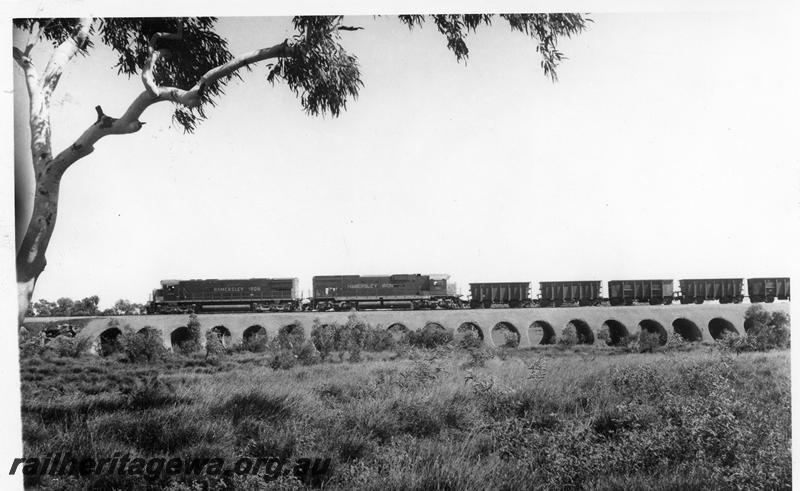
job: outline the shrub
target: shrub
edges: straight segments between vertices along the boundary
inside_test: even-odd
[[[138,332],[135,332],[129,328],[124,329],[118,340],[122,352],[127,360],[134,363],[145,362],[153,362],[162,359],[165,355],[167,351],[163,343],[163,337],[160,330],[147,326]]]
[[[562,335],[559,339],[558,343],[562,345],[572,346],[578,343],[578,337],[577,332],[575,328],[572,324],[568,324],[562,331]]]
[[[20,358],[26,358],[36,356],[41,354],[45,348],[43,334],[34,334],[22,327],[19,332],[19,342]]]
[[[321,355],[312,342],[306,340],[296,351],[296,356],[297,360],[303,365],[311,365],[319,363],[321,360]]]
[[[311,332],[311,339],[319,354],[321,359],[325,360],[336,347],[336,325],[322,325],[318,319],[314,319],[314,320]]]
[[[461,367],[467,369],[482,367],[486,366],[486,362],[495,357],[495,351],[490,348],[483,346],[478,347],[472,347],[467,349],[470,358]]]
[[[647,352],[652,352],[656,349],[660,347],[660,336],[658,333],[645,330],[642,330],[639,334],[638,347],[640,353]]]
[[[504,343],[503,347],[508,348],[515,348],[519,345],[520,341],[520,336],[515,332],[508,330],[506,330],[504,334]]]
[[[368,325],[367,328],[364,344],[364,349],[367,351],[377,352],[390,350],[396,347],[396,341],[389,331],[380,327],[381,326],[373,327]]]
[[[351,362],[357,362],[361,360],[361,351],[364,347],[367,336],[368,325],[353,312],[348,317],[347,323],[340,329],[341,333],[339,337],[340,343],[344,344],[340,348],[348,351],[350,355],[348,360]]]
[[[148,377],[135,379],[132,384],[124,385],[120,388],[120,392],[124,398],[126,407],[139,410],[156,408],[181,402],[181,398],[175,395],[175,388],[170,384],[159,379],[158,375]]]
[[[265,334],[255,334],[243,339],[242,343],[237,343],[234,347],[234,351],[248,351],[254,353],[262,353],[268,350],[268,336]]]
[[[48,343],[46,347],[48,351],[54,352],[57,356],[61,357],[78,358],[85,353],[88,353],[94,341],[89,337],[77,337],[71,338],[60,336]]]
[[[478,349],[482,348],[484,344],[480,337],[472,331],[469,331],[458,341],[457,346],[458,348],[470,350],[471,349]]]
[[[186,326],[189,332],[188,339],[179,343],[177,351],[183,354],[189,354],[197,352],[201,350],[202,346],[201,342],[202,338],[202,333],[200,323],[195,313],[189,314],[189,320]]]
[[[611,345],[612,343],[610,329],[607,324],[603,324],[597,333],[596,337],[598,341],[603,341],[607,345]]]
[[[281,327],[276,338],[272,341],[276,350],[288,350],[293,351],[299,349],[305,340],[305,333],[300,321],[295,321],[291,324]]]
[[[759,351],[774,349],[782,349],[789,348],[790,344],[790,318],[789,314],[779,311],[769,313],[761,305],[753,305],[746,310],[745,315],[745,326],[747,333],[748,341],[747,346],[750,350]]]
[[[448,344],[453,341],[453,335],[451,332],[440,329],[431,328],[433,329],[425,329],[418,331],[412,331],[408,333],[408,342],[411,346],[420,348],[431,349]]]
[[[292,368],[298,363],[298,358],[291,350],[285,349],[277,352],[274,356],[270,363],[270,367],[274,370],[287,370]]]
[[[207,357],[217,357],[225,355],[227,351],[220,337],[216,332],[212,331],[207,331],[206,334],[206,345],[205,343]]]

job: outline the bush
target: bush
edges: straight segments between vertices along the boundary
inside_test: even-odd
[[[508,348],[515,348],[519,345],[520,341],[520,336],[515,332],[508,330],[506,330],[504,334],[504,343],[503,347]]]
[[[202,333],[200,323],[196,315],[192,313],[189,316],[189,320],[186,326],[189,332],[189,336],[187,340],[180,342],[177,351],[183,354],[188,354],[195,353],[201,350],[202,346],[201,342],[202,338]]]
[[[299,348],[296,352],[296,356],[297,360],[303,365],[313,365],[319,363],[321,360],[321,355],[312,342],[306,340]]]
[[[645,330],[643,330],[639,333],[638,348],[639,352],[652,352],[660,347],[660,336],[658,333]]]
[[[127,360],[134,363],[147,362],[152,362],[160,360],[164,357],[167,351],[163,343],[163,337],[161,331],[149,326],[147,326],[138,332],[134,332],[131,328],[125,328],[118,339],[121,351]]]
[[[298,358],[292,351],[288,350],[280,350],[273,358],[270,363],[270,367],[274,370],[282,369],[283,370],[287,370],[292,368],[298,363]]]
[[[54,352],[57,356],[61,357],[78,358],[85,353],[88,353],[94,341],[89,337],[76,337],[72,338],[60,336],[48,343],[46,347],[48,351]]]
[[[562,330],[562,334],[558,342],[559,344],[564,345],[570,346],[578,344],[578,337],[577,332],[575,328],[571,323]]]
[[[322,325],[318,319],[315,319],[313,323],[311,334],[311,339],[319,354],[321,359],[325,360],[336,347],[336,325]]]
[[[293,323],[286,326],[281,327],[276,338],[273,340],[273,344],[276,350],[287,350],[294,351],[299,349],[305,340],[305,333],[300,321],[294,321]]]
[[[449,331],[434,328],[417,331],[413,331],[409,332],[407,337],[409,345],[420,348],[431,349],[448,344],[453,341],[453,334]]]
[[[19,342],[20,358],[26,358],[40,355],[45,349],[43,334],[34,334],[22,327],[19,332]]]
[[[220,337],[216,332],[212,331],[206,331],[206,357],[217,357],[225,355],[227,351]]]
[[[467,369],[483,367],[487,364],[485,363],[495,357],[495,351],[490,348],[483,346],[471,347],[467,349],[470,358],[462,365],[462,368]]]
[[[757,351],[761,351],[775,349],[785,349],[790,347],[790,317],[787,313],[780,311],[769,313],[761,305],[753,305],[746,310],[745,315],[745,325],[748,341],[745,346],[750,350]]]
[[[348,321],[340,330],[339,340],[341,345],[340,348],[349,352],[349,356],[348,361],[353,362],[361,361],[361,352],[364,347],[367,336],[368,327],[367,323],[357,317],[353,311],[348,317]]]
[[[457,347],[461,349],[478,349],[483,348],[484,344],[480,337],[472,331],[468,331],[457,343]]]
[[[381,328],[380,326],[374,327],[368,325],[364,342],[364,350],[374,352],[378,352],[390,350],[395,348],[396,342],[391,333],[386,329]]]
[[[248,351],[254,353],[262,353],[268,350],[268,336],[265,334],[255,334],[243,339],[242,343],[237,343],[234,347],[234,351]]]

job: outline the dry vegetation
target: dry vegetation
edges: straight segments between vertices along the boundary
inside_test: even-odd
[[[351,323],[339,331],[307,333],[291,329],[251,350],[246,345],[227,350],[212,342],[209,352],[134,358],[121,353],[100,357],[48,350],[22,356],[23,436],[26,456],[40,456],[60,452],[91,456],[219,456],[232,461],[239,457],[331,457],[330,471],[323,478],[303,483],[289,476],[268,482],[257,476],[159,475],[144,477],[110,475],[82,477],[28,476],[25,483],[43,488],[170,489],[244,489],[321,487],[332,489],[717,489],[721,488],[772,489],[791,486],[789,351],[745,352],[735,346],[690,344],[673,341],[652,353],[639,353],[642,347],[596,348],[565,343],[528,350],[490,350],[468,338],[427,349],[373,335],[370,327]],[[436,345],[417,335],[417,346]],[[313,342],[327,344],[323,357]]]

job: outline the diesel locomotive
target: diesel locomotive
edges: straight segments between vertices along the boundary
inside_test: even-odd
[[[300,307],[300,298],[297,278],[254,278],[252,279],[228,280],[209,279],[205,280],[161,280],[161,288],[153,291],[146,308],[149,314],[162,314],[210,311],[242,311],[259,312],[294,311]]]
[[[449,275],[396,274],[387,276],[361,276],[357,275],[337,276],[313,276],[313,298],[311,304],[314,310],[387,309],[452,309],[461,307],[461,303],[452,285],[448,283]]]

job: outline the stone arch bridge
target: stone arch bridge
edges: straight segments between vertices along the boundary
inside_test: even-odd
[[[393,330],[415,330],[434,328],[449,330],[456,334],[472,331],[490,346],[505,343],[505,333],[510,332],[522,348],[542,344],[551,344],[565,334],[565,329],[571,329],[579,343],[590,344],[612,344],[643,330],[659,334],[663,342],[674,332],[689,341],[712,341],[721,337],[727,332],[745,335],[744,314],[749,304],[727,305],[706,304],[657,306],[536,308],[414,311],[365,311],[357,313],[358,317],[371,325]],[[308,335],[316,318],[321,324],[345,323],[350,312],[296,312],[292,313],[235,313],[197,314],[203,334],[212,329],[229,345],[243,340],[254,334],[266,334],[272,339],[281,327],[299,322]],[[144,316],[99,317],[79,320],[84,326],[77,336],[88,336],[97,339],[112,338],[120,333],[120,328],[128,327],[136,331],[150,327],[159,330],[167,349],[186,339],[188,315],[150,315]],[[28,326],[41,322],[54,323],[78,322],[78,318],[41,319],[26,320]],[[779,310],[789,313],[791,307],[788,301],[762,305],[769,311]]]

